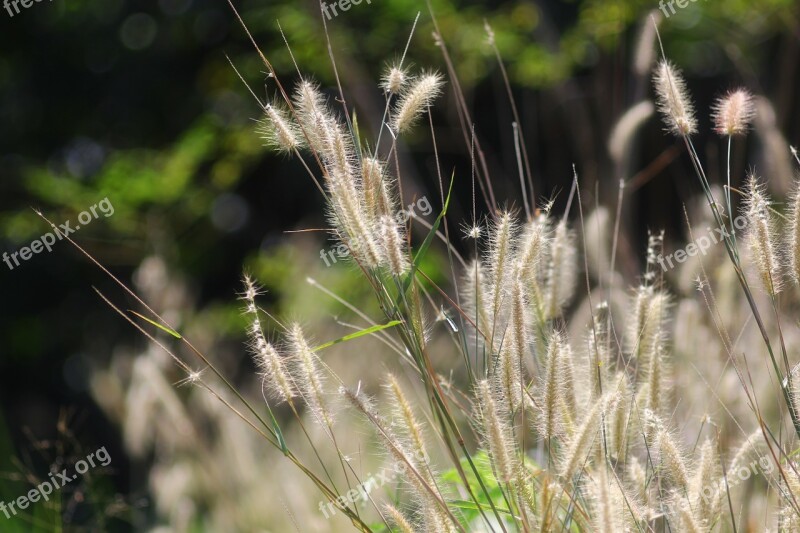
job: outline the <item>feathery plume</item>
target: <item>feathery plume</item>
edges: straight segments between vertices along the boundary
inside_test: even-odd
[[[509,408],[513,413],[523,402],[522,366],[529,356],[529,328],[527,312],[528,306],[523,283],[519,276],[515,273],[509,296],[510,300],[510,318],[499,354],[499,367],[494,375],[509,404]]]
[[[763,434],[759,428],[752,433],[748,437],[740,446],[733,458],[727,471],[732,474],[743,468],[748,468],[748,461],[752,458],[759,458],[761,455],[761,448],[765,447]]]
[[[295,360],[294,364],[293,379],[303,399],[317,422],[329,431],[332,426],[334,419],[333,413],[328,404],[324,387],[324,379],[323,374],[318,367],[318,358],[306,341],[302,328],[299,324],[295,323],[289,329],[288,341],[290,352]]]
[[[599,435],[601,428],[601,415],[609,405],[612,398],[607,394],[599,401],[595,402],[590,410],[586,415],[584,420],[566,446],[564,455],[562,459],[559,474],[564,480],[571,480],[580,469],[590,460],[594,449],[599,445]]]
[[[489,293],[491,304],[491,318],[493,322],[493,331],[486,332],[488,335],[500,333],[500,329],[498,323],[504,298],[507,294],[507,284],[512,274],[512,263],[514,255],[513,247],[517,229],[516,223],[510,212],[505,211],[500,213],[492,225],[488,241],[489,248],[486,257],[486,262],[489,266]]]
[[[670,299],[666,293],[654,290],[651,286],[642,285],[637,290],[632,302],[633,316],[627,331],[626,339],[627,349],[635,359],[640,359],[643,364],[647,363],[656,350],[665,340],[665,326],[669,317]]]
[[[415,80],[413,84],[404,91],[394,109],[393,131],[400,133],[408,131],[439,95],[444,81],[440,73],[425,73]]]
[[[566,220],[561,220],[556,226],[550,244],[548,256],[548,269],[546,293],[547,318],[556,318],[561,314],[561,310],[571,299],[575,287],[577,276],[574,235],[569,231]]]
[[[386,504],[384,508],[389,516],[390,520],[397,528],[402,533],[416,533],[415,529],[413,528],[411,524],[396,507],[390,504]]]
[[[788,261],[790,268],[790,275],[795,283],[800,284],[800,182],[796,182],[793,187],[791,198],[791,207],[789,216],[788,239]]]
[[[576,412],[569,407],[574,403],[574,395],[567,389],[574,384],[567,382],[568,376],[572,374],[570,367],[572,363],[569,345],[561,332],[555,331],[551,336],[547,349],[546,358],[546,372],[541,387],[540,397],[542,398],[539,431],[544,439],[550,439],[565,431],[566,427],[571,424],[571,413]]]
[[[714,491],[710,499],[704,492],[715,479],[719,479],[720,475],[720,466],[717,461],[713,443],[710,439],[706,439],[700,450],[700,457],[696,471],[692,479],[689,494],[695,514],[699,518],[701,522],[706,522],[707,519],[716,515],[720,501],[720,496],[719,491]],[[706,527],[710,524],[705,523]]]
[[[517,262],[520,270],[519,274],[525,283],[531,307],[537,323],[541,326],[546,320],[544,298],[541,282],[541,276],[549,244],[548,223],[545,215],[539,215],[525,224],[518,239],[518,249],[516,255]],[[538,329],[537,334],[541,333]]]
[[[687,136],[697,132],[697,124],[694,114],[693,106],[688,94],[686,84],[681,72],[666,60],[662,60],[655,69],[654,83],[658,101],[658,108],[661,113],[669,131],[678,136]]]
[[[445,503],[435,483],[432,475],[427,465],[427,457],[421,457],[410,448],[407,440],[398,436],[377,411],[371,400],[364,395],[360,390],[354,391],[343,387],[339,390],[351,404],[359,411],[375,426],[378,435],[384,447],[403,471],[405,480],[410,488],[413,497],[423,510],[426,531],[450,532],[452,519],[443,507]]]
[[[748,91],[742,89],[737,89],[718,99],[712,107],[712,116],[715,132],[723,136],[731,136],[742,135],[746,133],[750,123],[754,119],[755,109],[752,96]]]
[[[390,183],[386,175],[385,164],[375,157],[364,157],[362,160],[362,185],[364,193],[366,209],[371,219],[375,220],[382,215],[390,215],[394,216],[396,211],[396,202],[392,193]]]
[[[293,101],[297,119],[302,126],[312,150],[322,155],[327,152],[330,136],[330,131],[336,121],[328,111],[324,96],[316,83],[303,79],[298,83],[293,96]]]
[[[679,521],[682,527],[680,531],[687,533],[702,533],[708,530],[701,527],[697,520],[695,515],[692,511],[690,504],[685,496],[679,496],[678,503],[677,504]]]
[[[288,401],[296,395],[288,372],[285,367],[283,359],[275,348],[265,338],[258,314],[258,310],[255,299],[259,292],[255,282],[248,276],[244,276],[245,291],[243,298],[246,302],[245,312],[253,318],[250,328],[251,341],[250,346],[253,355],[268,394],[273,398],[281,402]]]
[[[649,364],[647,378],[647,396],[646,407],[658,415],[662,410],[665,375],[664,363],[665,355],[663,349],[659,343],[649,358]]]
[[[748,230],[747,241],[751,257],[765,290],[769,295],[774,296],[781,291],[782,281],[780,257],[776,251],[777,237],[772,216],[769,209],[770,202],[758,180],[754,174],[750,174],[747,179],[744,209],[748,222]]]
[[[683,457],[683,453],[667,430],[662,428],[658,431],[656,439],[656,448],[660,451],[661,471],[666,478],[671,480],[676,487],[683,492],[687,490],[689,486],[689,477]]]
[[[397,64],[392,65],[387,67],[381,78],[380,87],[386,92],[392,94],[399,94],[405,87],[409,79],[407,72],[407,69],[401,67]]]
[[[537,217],[524,224],[518,239],[519,243],[516,257],[521,276],[528,282],[535,282],[540,270],[542,263],[543,255],[547,246],[547,227],[546,220],[542,217]]]
[[[628,378],[624,372],[619,372],[615,381],[612,386],[618,400],[615,402],[610,410],[608,419],[611,425],[610,438],[610,443],[612,454],[620,460],[624,460],[628,443],[627,439],[630,411],[629,412],[631,393],[631,389]]]
[[[479,415],[483,430],[484,438],[484,444],[489,454],[495,474],[501,483],[507,483],[513,480],[517,469],[513,438],[511,431],[507,424],[508,414],[502,406],[495,401],[495,396],[489,381],[483,380],[477,384],[476,394],[480,410]]]
[[[381,262],[381,266],[387,266],[392,275],[397,277],[401,276],[409,271],[410,265],[404,245],[405,241],[397,221],[391,216],[385,215],[380,218],[380,227],[379,231],[381,238],[380,242],[382,247]]]
[[[275,148],[278,152],[293,153],[303,147],[303,140],[296,124],[288,117],[288,113],[283,106],[276,104],[266,104],[264,108],[265,115],[265,119],[261,120],[258,131],[266,142],[268,146]]]
[[[623,531],[632,531],[637,529],[636,525],[642,518],[638,503],[633,499],[632,495],[626,493],[615,473],[601,464],[597,470],[591,473],[591,482],[589,488],[593,503],[592,524],[592,531],[600,533],[615,533]]]
[[[404,433],[406,433],[409,440],[415,456],[421,461],[427,461],[428,456],[425,446],[423,428],[421,424],[417,421],[410,403],[404,393],[397,379],[393,374],[389,374],[386,388],[394,408],[394,416],[403,422],[402,428]]]
[[[477,326],[480,332],[476,331],[477,343],[477,351],[482,351],[487,340],[492,337],[492,315],[486,279],[487,276],[483,264],[478,259],[473,259],[467,266],[465,272],[464,289],[463,294],[465,311]]]

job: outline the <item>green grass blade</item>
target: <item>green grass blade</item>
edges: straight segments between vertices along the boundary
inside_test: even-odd
[[[338,339],[326,343],[316,347],[312,350],[315,352],[340,343],[356,339],[366,335],[396,326],[402,323],[402,321],[394,320],[384,324],[379,324],[351,334],[346,335]]]

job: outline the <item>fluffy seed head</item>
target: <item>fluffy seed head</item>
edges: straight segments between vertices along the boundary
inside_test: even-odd
[[[281,152],[291,153],[303,147],[302,137],[295,123],[288,117],[288,113],[282,106],[270,104],[267,104],[264,109],[265,113],[265,119],[261,122],[261,126],[258,130],[267,144]]]
[[[334,419],[324,387],[324,379],[323,374],[318,367],[318,359],[316,355],[308,344],[300,325],[296,323],[291,326],[288,338],[290,351],[295,360],[293,375],[297,387],[315,419],[326,431],[330,430]]]
[[[687,136],[697,132],[697,124],[692,103],[689,97],[685,81],[681,72],[666,60],[662,60],[656,68],[654,83],[658,101],[658,106],[669,131],[678,136]]]
[[[406,91],[402,93],[401,97],[395,108],[393,124],[393,130],[399,133],[403,133],[409,130],[413,126],[415,122],[426,110],[432,103],[435,98],[439,96],[444,82],[443,77],[438,73],[427,73],[420,76]]]
[[[482,424],[486,449],[488,450],[492,465],[499,481],[506,483],[514,479],[516,458],[511,433],[506,423],[508,415],[502,405],[497,403],[495,399],[495,392],[487,379],[478,383],[476,393],[480,409],[480,420]]]
[[[725,96],[718,99],[712,109],[713,111],[712,116],[714,123],[714,129],[719,135],[728,136],[741,135],[745,134],[755,114],[755,110],[753,102],[752,95],[747,91],[743,89],[739,89],[729,93]]]
[[[548,258],[547,283],[545,292],[546,302],[546,316],[551,319],[560,316],[562,308],[569,302],[573,295],[577,279],[576,250],[574,235],[568,228],[566,221],[562,220],[556,225],[550,242]]]
[[[546,369],[541,386],[541,419],[539,423],[539,430],[543,438],[547,439],[555,437],[564,431],[564,427],[567,423],[566,417],[570,413],[569,406],[575,403],[569,399],[574,397],[568,389],[573,383],[567,381],[568,377],[572,375],[572,362],[571,351],[562,333],[557,331],[551,335],[546,354]]]
[[[390,65],[385,71],[381,79],[380,85],[387,93],[398,94],[403,90],[409,80],[406,69],[401,68],[399,65]]]
[[[387,266],[392,275],[399,277],[409,271],[410,267],[410,263],[406,253],[404,244],[403,233],[397,221],[391,216],[385,215],[380,218],[380,232],[382,252],[382,266]]]
[[[401,533],[415,533],[415,530],[411,524],[398,509],[390,504],[386,504],[385,510],[390,520]]]
[[[776,249],[777,239],[773,217],[769,209],[770,202],[756,176],[752,174],[747,179],[747,188],[744,208],[748,223],[748,230],[747,241],[752,260],[767,294],[774,296],[781,291],[782,282],[780,257]]]
[[[788,260],[790,268],[790,274],[795,283],[800,284],[800,182],[794,184],[794,189],[791,196],[791,206],[789,218],[788,233]]]
[[[593,455],[593,451],[599,444],[598,436],[600,432],[601,415],[609,405],[613,398],[610,391],[602,398],[594,403],[575,433],[566,446],[564,455],[560,463],[559,475],[566,480],[571,480],[576,473],[586,464]]]
[[[266,340],[259,318],[255,299],[259,293],[259,289],[249,276],[244,276],[245,290],[242,299],[246,302],[245,311],[251,318],[252,322],[249,330],[251,339],[250,348],[263,380],[266,390],[271,397],[281,402],[288,401],[296,395],[290,376],[283,359],[276,349]]]
[[[684,454],[668,431],[663,429],[658,432],[656,440],[656,447],[659,451],[662,465],[662,473],[672,481],[674,485],[682,491],[688,490],[689,482],[689,478],[686,466],[683,458]]]

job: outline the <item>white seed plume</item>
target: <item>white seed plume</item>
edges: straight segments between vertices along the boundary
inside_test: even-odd
[[[463,295],[464,301],[464,308],[467,315],[477,326],[478,331],[475,332],[477,344],[476,351],[482,352],[488,339],[492,337],[491,307],[487,285],[487,275],[481,261],[475,259],[467,265],[465,270]],[[470,343],[474,347],[476,343]]]
[[[666,323],[669,318],[669,311],[671,304],[669,297],[666,293],[654,290],[651,286],[641,285],[634,296],[632,304],[632,318],[626,333],[626,344],[628,352],[635,358],[639,359],[641,364],[647,364],[659,345],[665,341]]]
[[[390,522],[394,524],[397,529],[402,533],[416,533],[416,531],[411,524],[398,509],[390,504],[386,504],[385,510],[389,516]]]
[[[712,107],[712,116],[714,123],[714,129],[719,135],[728,136],[742,135],[746,133],[750,123],[753,119],[755,114],[755,109],[752,96],[749,92],[743,89],[739,89],[729,93],[725,96],[718,99]]]
[[[571,480],[577,472],[587,465],[593,455],[593,451],[599,444],[601,425],[601,416],[614,398],[607,393],[604,397],[594,403],[581,424],[567,444],[560,464],[559,475],[567,481]]]
[[[769,209],[770,202],[756,176],[751,174],[747,180],[744,209],[748,222],[747,242],[752,260],[765,290],[769,295],[773,296],[780,292],[782,287],[781,263],[777,248],[778,241],[772,214]]]
[[[800,182],[796,182],[793,187],[791,198],[791,205],[789,217],[788,232],[788,261],[791,277],[796,284],[800,284]]]
[[[281,152],[292,153],[303,147],[302,136],[297,126],[288,116],[288,114],[282,106],[271,104],[267,104],[264,109],[265,115],[265,119],[261,121],[261,126],[258,130],[267,144]]]
[[[315,420],[327,430],[331,429],[334,419],[333,412],[329,405],[325,389],[323,373],[318,367],[318,358],[307,342],[302,329],[300,325],[296,323],[291,326],[288,338],[290,352],[294,359],[293,379],[302,396]]]
[[[502,390],[512,412],[518,408],[523,400],[522,368],[529,357],[529,334],[528,306],[524,285],[519,275],[515,273],[509,295],[510,319],[505,333],[500,351],[498,364],[494,374],[496,383]]]
[[[354,258],[369,268],[378,266],[380,255],[376,233],[371,225],[361,186],[361,174],[351,136],[340,122],[328,109],[324,96],[315,84],[303,79],[295,90],[294,103],[298,118],[303,126],[312,148],[320,159],[325,171],[326,183],[330,196],[331,224],[338,229],[339,238],[348,245]]]
[[[662,60],[656,68],[654,79],[655,88],[658,99],[658,108],[662,114],[668,130],[677,136],[687,136],[697,132],[697,124],[694,114],[693,106],[688,94],[685,81],[681,72],[666,60]]]
[[[548,259],[547,285],[545,293],[546,301],[546,316],[551,319],[560,316],[562,308],[568,303],[572,297],[577,280],[576,249],[574,235],[570,232],[565,220],[561,220],[556,226],[550,244]]]
[[[427,73],[421,75],[413,84],[404,91],[395,107],[392,128],[395,132],[402,133],[408,131],[432,103],[435,98],[439,96],[444,81],[440,73]]]
[[[666,429],[661,429],[658,433],[656,439],[656,449],[660,452],[661,469],[660,471],[664,477],[671,480],[674,485],[684,493],[688,489],[690,481],[684,458],[684,454],[671,435]]]
[[[409,271],[411,265],[407,255],[403,233],[397,221],[392,216],[384,215],[379,222],[380,226],[379,233],[381,238],[380,243],[382,248],[381,261],[381,266],[386,266],[393,276],[399,277]]]
[[[478,383],[476,390],[477,399],[480,410],[480,420],[483,428],[484,438],[484,444],[489,454],[495,474],[501,483],[507,483],[512,481],[517,470],[516,457],[511,431],[507,424],[508,414],[501,404],[496,403],[494,391],[488,380],[483,380]]]
[[[405,87],[409,79],[406,69],[403,68],[397,65],[392,65],[387,68],[382,76],[380,86],[386,92],[392,94],[399,94]]]
[[[245,291],[243,298],[246,302],[245,312],[251,316],[252,322],[250,328],[251,341],[250,346],[252,352],[269,396],[281,402],[288,401],[296,395],[288,371],[285,366],[283,359],[276,349],[266,340],[258,315],[258,310],[255,299],[258,294],[258,289],[253,281],[249,276],[245,276]]]
[[[571,413],[576,412],[570,408],[574,405],[574,391],[570,390],[574,385],[573,378],[571,350],[562,333],[556,330],[550,337],[546,355],[546,370],[540,386],[541,408],[541,418],[539,424],[540,433],[544,439],[553,438],[564,432],[566,426],[571,424]]]
[[[498,321],[502,305],[508,293],[508,282],[511,278],[513,268],[514,244],[517,228],[516,223],[512,215],[508,211],[498,214],[497,218],[492,225],[488,239],[488,250],[486,256],[486,263],[489,267],[489,290],[491,314],[495,334],[501,334]]]
[[[385,164],[377,158],[371,157],[364,157],[362,160],[362,185],[364,193],[365,204],[368,215],[372,220],[376,220],[383,215],[396,215],[397,205],[391,182],[386,174]]]

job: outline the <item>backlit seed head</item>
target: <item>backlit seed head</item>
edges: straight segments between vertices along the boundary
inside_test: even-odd
[[[693,108],[682,73],[666,60],[662,60],[656,68],[654,79],[655,88],[658,99],[658,106],[669,131],[678,136],[687,136],[697,132],[697,124]]]
[[[409,80],[409,77],[406,70],[398,65],[392,65],[387,68],[382,77],[380,85],[387,93],[398,94],[404,89]]]
[[[411,129],[415,122],[427,109],[432,104],[433,100],[439,96],[444,82],[443,77],[438,73],[428,73],[422,75],[408,88],[403,92],[399,101],[394,111],[393,130],[399,133],[403,133]]]
[[[281,152],[291,153],[303,147],[302,137],[296,124],[288,117],[288,113],[282,106],[269,104],[264,107],[265,117],[261,122],[258,131],[269,147],[270,146]]]
[[[749,92],[743,89],[738,89],[727,94],[726,96],[719,98],[712,108],[713,112],[714,128],[719,135],[728,136],[741,135],[745,134],[755,114],[754,106],[752,96]]]
[[[744,208],[748,223],[747,243],[750,251],[751,258],[766,292],[773,296],[781,291],[782,285],[782,271],[781,258],[777,251],[777,244],[778,240],[769,199],[764,191],[763,185],[759,183],[758,178],[751,174],[747,180],[745,203]]]

